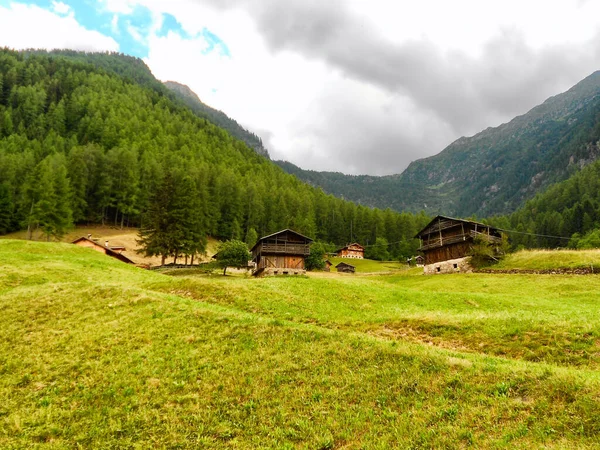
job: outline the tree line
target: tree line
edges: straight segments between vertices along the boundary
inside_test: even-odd
[[[489,222],[493,225],[510,231],[509,236],[513,248],[595,248],[600,247],[600,161],[596,161],[577,172],[568,179],[552,186],[544,192],[539,194],[514,213],[505,216],[490,218]]]
[[[370,244],[387,242],[385,257],[397,259],[413,255],[419,245],[413,236],[430,220],[424,213],[414,214],[369,208],[338,199],[298,180],[220,129],[173,100],[160,83],[149,83],[144,65],[139,60],[115,54],[50,53],[2,49],[0,53],[0,234],[22,229],[42,231],[48,239],[60,238],[74,224],[105,224],[141,227],[143,244],[153,253],[165,256],[192,256],[203,252],[208,235],[222,240],[237,239],[252,245],[259,237],[288,227],[324,243],[344,245],[353,241]]]

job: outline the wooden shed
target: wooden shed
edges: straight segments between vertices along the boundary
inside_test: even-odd
[[[352,265],[344,262],[341,262],[335,266],[338,272],[343,273],[355,273],[355,266]]]
[[[467,271],[471,269],[468,262],[468,256],[470,255],[475,238],[479,237],[491,244],[499,244],[503,240],[500,231],[488,225],[472,221],[442,216],[437,216],[422,230],[415,237],[421,240],[419,251],[423,253],[424,259],[424,273],[428,274]]]
[[[91,239],[87,237],[80,237],[71,243],[83,247],[90,248],[96,251],[101,252],[109,256],[119,260],[125,263],[134,264],[134,262],[121,253],[125,248],[121,246],[113,248],[108,246],[108,241],[105,242],[105,245],[102,245]]]
[[[330,272],[331,268],[333,264],[332,263],[329,259],[326,259],[324,263],[324,267],[323,270],[327,272]]]
[[[313,240],[294,231],[289,229],[285,229],[276,233],[260,238],[251,250],[252,256],[252,260],[256,265],[253,275],[305,274],[305,266],[305,259],[310,253],[310,244]]]
[[[337,250],[335,254],[339,257],[345,258],[364,259],[364,253],[365,247],[357,243],[353,243]]]

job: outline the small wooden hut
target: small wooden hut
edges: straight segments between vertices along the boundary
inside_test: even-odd
[[[302,274],[306,273],[305,266],[305,259],[310,253],[310,244],[313,240],[294,231],[289,229],[285,229],[276,233],[260,238],[251,250],[252,256],[252,260],[256,265],[253,275],[259,275]]]
[[[331,261],[327,259],[326,259],[324,263],[325,264],[323,270],[327,272],[330,272],[332,265],[333,265]]]
[[[91,239],[87,237],[80,237],[71,243],[83,247],[90,248],[96,251],[101,252],[109,256],[119,260],[125,263],[134,264],[134,262],[121,253],[126,249],[121,246],[113,248],[108,246],[108,241],[106,241],[104,246]]]
[[[364,258],[364,252],[365,248],[361,245],[357,243],[353,243],[341,248],[336,251],[336,256],[343,258],[347,258],[362,259]]]
[[[341,262],[335,266],[338,272],[343,273],[355,273],[355,266],[352,265],[344,262]]]
[[[471,270],[468,259],[475,238],[480,238],[491,244],[499,244],[503,240],[500,231],[488,225],[472,221],[459,219],[443,216],[437,216],[421,231],[415,237],[421,240],[419,251],[423,253],[424,259],[424,273],[429,274],[458,272]]]

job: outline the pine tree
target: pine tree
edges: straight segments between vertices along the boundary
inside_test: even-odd
[[[0,183],[0,235],[5,234],[12,231],[12,220],[14,212],[14,207],[10,190],[8,183]]]

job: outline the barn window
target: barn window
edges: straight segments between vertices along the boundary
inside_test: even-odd
[[[458,268],[458,264],[456,263],[453,264],[454,269],[457,269]]]
[[[437,272],[440,272],[441,271],[441,267],[437,266],[439,267],[436,267]]]

